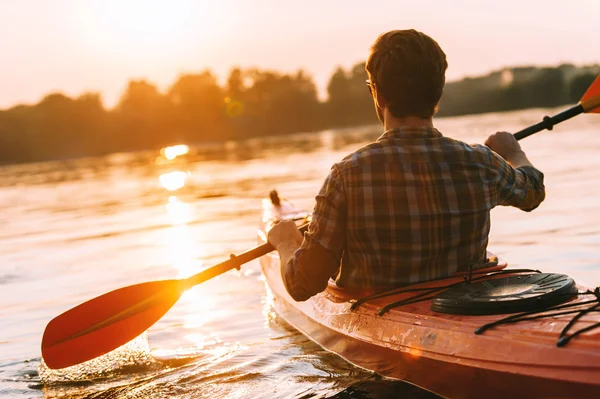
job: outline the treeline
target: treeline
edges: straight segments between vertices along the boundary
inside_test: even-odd
[[[377,122],[372,103],[365,84],[367,76],[362,62],[347,70],[338,67],[329,80],[326,101],[320,101],[312,78],[303,71],[291,74],[254,69],[232,69],[224,86],[219,85],[215,76],[207,70],[200,73],[183,75],[164,93],[151,83],[143,80],[131,81],[116,106],[111,110],[104,108],[100,95],[90,92],[74,99],[58,93],[48,95],[35,105],[20,105],[0,112],[0,163],[27,162],[100,155],[115,152],[158,149],[175,143],[186,143],[191,145],[267,135],[278,135],[368,124]],[[598,66],[578,68],[570,64],[554,68],[514,68],[492,73],[486,76],[448,83],[440,105],[439,116],[510,110],[531,107],[549,107],[576,102],[600,71]]]
[[[448,116],[489,112],[507,111],[537,107],[553,107],[568,104],[576,104],[600,72],[600,66],[596,65],[578,68],[570,64],[564,64],[555,68],[521,67],[512,68],[494,72],[484,77],[466,78],[460,81],[449,83],[446,87],[439,108],[438,116]]]

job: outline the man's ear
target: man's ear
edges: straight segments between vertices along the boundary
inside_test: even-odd
[[[380,92],[379,90],[375,89],[374,91],[374,95],[377,106],[383,110],[383,109],[387,107],[388,104],[386,99],[385,98]]]

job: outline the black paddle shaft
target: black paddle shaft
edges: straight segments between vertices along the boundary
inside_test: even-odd
[[[269,253],[274,250],[273,246],[268,242],[245,252],[239,255],[231,255],[230,259],[200,272],[186,279],[184,284],[185,290],[226,272],[232,269],[238,269],[244,264]],[[300,232],[303,233],[308,230],[308,224],[305,224],[299,228]]]
[[[531,126],[516,133],[514,135],[517,140],[520,140],[531,135],[546,129],[548,130],[552,130],[553,126],[559,123],[569,119],[584,112],[584,110],[581,104],[579,104],[551,117],[545,116],[541,122]]]

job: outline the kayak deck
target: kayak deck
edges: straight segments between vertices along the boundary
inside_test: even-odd
[[[369,293],[354,293],[339,289],[332,281],[325,291],[304,302],[295,302],[287,292],[280,276],[280,261],[277,253],[270,253],[260,259],[262,269],[274,298],[276,312],[292,325],[324,348],[337,354],[359,367],[374,371],[384,376],[410,382],[444,396],[453,397],[503,397],[517,393],[524,397],[600,397],[600,328],[592,328],[575,337],[564,347],[557,347],[559,334],[573,319],[573,314],[558,315],[496,326],[478,335],[474,331],[484,325],[503,319],[508,315],[469,316],[437,313],[431,309],[431,299],[392,308],[380,316],[379,311],[388,304],[414,297],[415,292],[405,292],[370,300],[351,310],[352,304]],[[258,239],[265,242],[266,232],[275,220],[302,218],[305,213],[286,203],[276,207],[266,200],[263,204],[263,216]],[[600,312],[592,311],[580,317],[572,326],[573,330],[584,329],[600,322]],[[437,287],[465,280],[462,276],[409,286],[413,288]],[[591,301],[589,294],[572,298],[568,303],[573,304]],[[501,260],[497,266],[486,270],[491,271],[505,268],[507,263]],[[587,288],[578,286],[580,292]],[[581,309],[590,307],[582,304]]]

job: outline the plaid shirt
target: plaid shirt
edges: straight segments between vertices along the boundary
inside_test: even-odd
[[[542,172],[530,166],[512,167],[501,157],[484,145],[471,145],[446,137],[434,128],[413,127],[388,130],[375,142],[361,148],[333,166],[317,197],[312,220],[303,242],[284,270],[284,281],[289,292],[297,300],[303,300],[325,289],[329,278],[333,276],[338,286],[356,289],[381,289],[448,276],[485,262],[490,228],[490,210],[497,205],[511,205],[530,212],[546,198]]]

